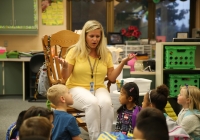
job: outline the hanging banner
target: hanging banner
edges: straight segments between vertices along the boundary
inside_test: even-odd
[[[42,13],[42,24],[45,25],[63,25],[64,21],[64,11],[63,0],[43,0],[41,1]]]

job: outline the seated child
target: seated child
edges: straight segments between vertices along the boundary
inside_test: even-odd
[[[56,107],[56,108],[54,111],[54,123],[53,121],[54,127],[52,131],[52,140],[59,140],[63,139],[70,140],[82,140],[79,136],[81,132],[80,131],[76,121],[75,117],[74,117],[66,112],[67,108],[68,105],[72,105],[73,103],[72,95],[69,92],[66,86],[61,84],[56,84],[58,85],[54,85],[48,89],[47,93],[47,97],[49,101],[53,103]]]
[[[22,110],[18,116],[17,121],[9,126],[9,127],[6,134],[6,140],[17,139],[18,137],[18,135],[19,129],[23,121],[23,117],[26,112],[26,110],[23,111]]]
[[[190,86],[186,85],[186,86],[181,87],[180,92],[179,96],[178,94],[177,103],[180,104],[182,107],[182,109],[178,115],[177,123],[191,136],[194,140],[200,139],[200,92],[199,88],[198,88],[194,86]]]
[[[136,83],[132,82],[128,82],[130,83],[126,83],[121,89],[120,93],[119,100],[121,104],[121,106],[117,111],[118,116],[117,117],[117,121],[115,131],[119,131],[126,135],[133,132],[133,128],[135,127],[136,116],[139,111],[140,111],[140,107],[138,106],[139,100],[139,89]]]
[[[52,125],[50,121],[45,117],[39,116],[35,116],[37,117],[31,117],[23,121],[23,122],[20,128],[19,133],[19,138],[20,140],[24,138],[30,136],[28,137],[33,136],[41,136],[47,138],[49,140],[50,140],[51,135]]]
[[[43,107],[39,107],[33,106],[29,108],[24,115],[23,120],[25,120],[31,117],[38,116],[46,117],[52,124],[53,122],[54,116],[53,111],[51,111],[48,109]]]
[[[150,107],[160,109],[158,110],[162,111],[166,119],[167,124],[169,132],[169,134],[170,138],[179,137],[189,138],[189,136],[185,131],[184,129],[179,126],[178,125],[176,122],[165,113],[165,110],[164,110],[167,103],[167,99],[169,94],[169,90],[167,86],[163,84],[163,85],[158,86],[156,89],[151,90],[147,93],[144,96],[142,104],[142,108]]]
[[[159,110],[155,108],[144,108],[146,109],[142,109],[139,113],[136,120],[136,126],[135,126],[133,134],[135,139],[146,140],[169,140],[167,124],[166,125],[166,120],[162,112]]]

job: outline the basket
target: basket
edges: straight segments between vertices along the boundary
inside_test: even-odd
[[[170,92],[170,97],[177,97],[177,96],[180,92],[180,87],[185,85],[186,84],[192,86],[200,87],[198,86],[200,86],[199,82],[200,76],[200,74],[169,74],[168,85]]]
[[[196,46],[165,46],[165,69],[194,69],[195,67],[195,54]]]

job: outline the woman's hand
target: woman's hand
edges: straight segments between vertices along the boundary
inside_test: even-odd
[[[67,69],[67,62],[62,58],[57,57],[59,56],[55,56],[55,59],[61,64],[62,68]]]
[[[68,63],[64,60],[66,59],[60,58],[57,56],[53,57],[56,59],[54,60],[59,62],[59,65],[60,63],[62,68],[61,72],[62,78],[64,81],[65,82],[61,81],[64,83],[65,83],[70,75],[71,75],[73,67],[72,69],[71,67],[73,66],[68,66]]]
[[[128,54],[128,56],[121,61],[124,61],[126,63],[130,60],[136,57],[137,54],[136,54],[130,53],[132,54]]]

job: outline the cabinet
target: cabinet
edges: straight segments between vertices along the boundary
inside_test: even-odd
[[[22,95],[22,64],[21,62],[0,62],[1,65],[0,70],[1,74],[0,79],[0,91],[1,95]]]
[[[36,0],[1,0],[0,3],[0,34],[37,34],[38,32],[38,1]]]
[[[5,84],[4,82],[5,86],[4,88],[5,90],[5,94],[10,95],[22,95],[22,86],[23,88],[22,83],[22,63],[20,62],[4,62],[4,76]]]

